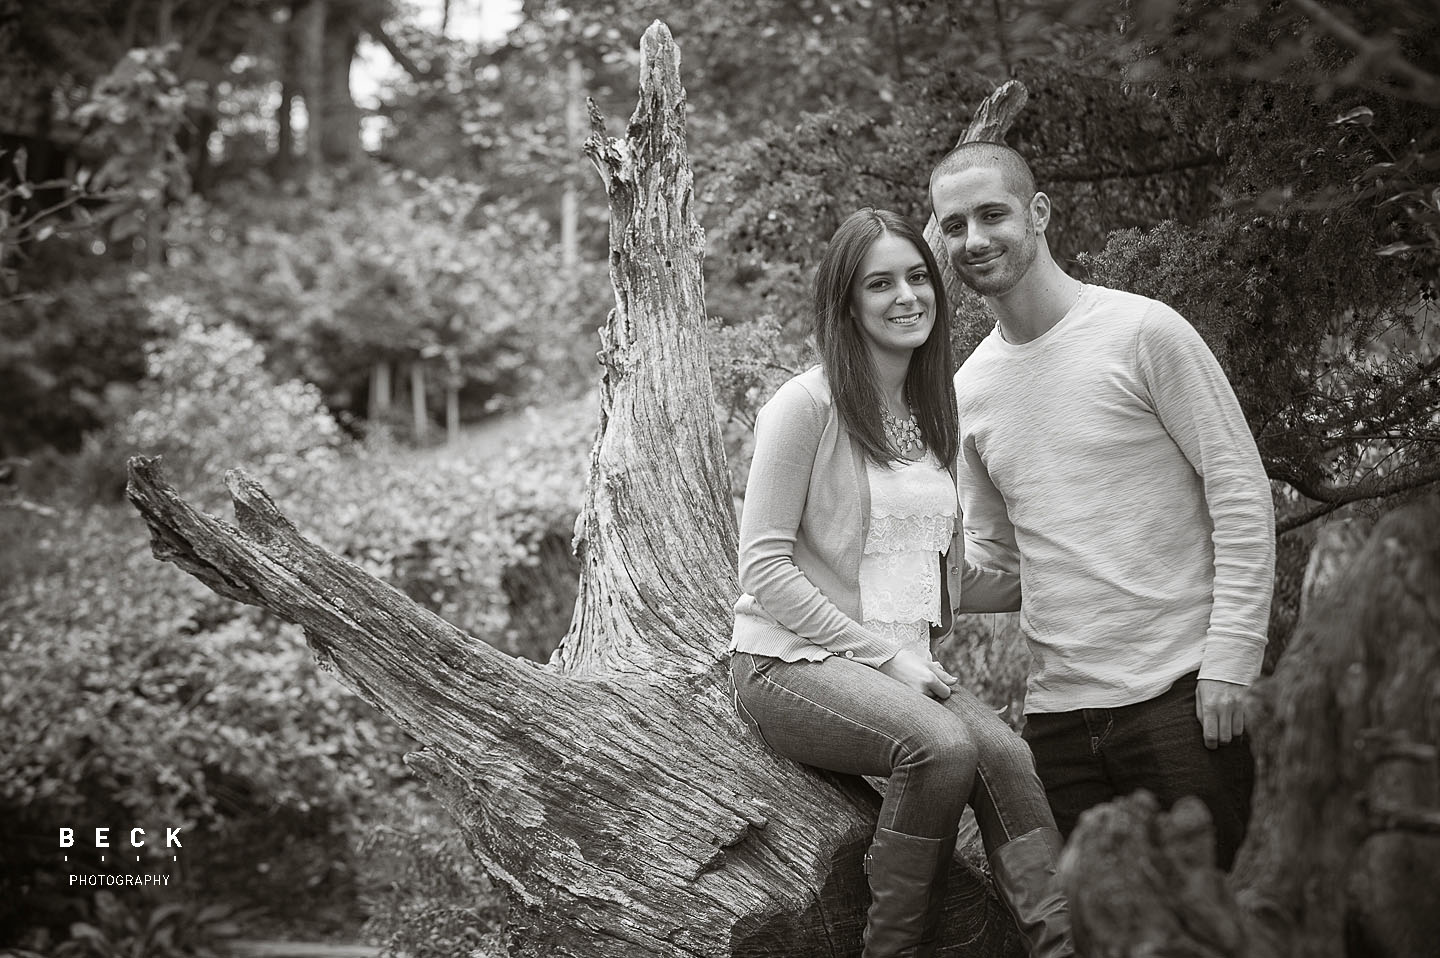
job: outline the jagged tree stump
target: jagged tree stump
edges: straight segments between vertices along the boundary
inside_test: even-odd
[[[1252,727],[1258,770],[1253,819],[1232,877],[1214,869],[1209,817],[1199,802],[1185,801],[1164,813],[1144,794],[1103,806],[1084,815],[1062,858],[1062,872],[1071,900],[1078,944],[1087,958],[1172,954],[1234,958],[1338,958],[1341,954],[1427,958],[1440,950],[1440,807],[1435,743],[1440,740],[1440,497],[1386,515],[1354,560],[1307,610],[1274,674],[1258,685],[1253,696],[1259,712]]]
[[[772,755],[734,717],[724,655],[736,593],[736,532],[724,454],[714,417],[703,343],[702,233],[694,217],[678,53],[665,26],[656,22],[642,40],[640,99],[624,141],[606,139],[599,124],[586,147],[604,179],[612,210],[610,263],[617,301],[602,334],[603,406],[576,543],[583,573],[573,625],[547,667],[512,658],[448,624],[300,535],[257,484],[241,473],[227,474],[239,528],[192,509],[163,481],[153,460],[131,460],[129,495],[151,528],[155,554],[191,572],[220,594],[267,608],[302,627],[314,654],[357,694],[391,717],[424,746],[406,759],[450,811],[473,852],[511,897],[511,952],[581,958],[664,956],[858,955],[867,897],[860,856],[874,829],[878,798],[862,780],[817,773]],[[956,859],[943,954],[990,958],[1018,953],[1013,928],[976,869]]]

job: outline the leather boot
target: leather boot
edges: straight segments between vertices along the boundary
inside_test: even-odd
[[[922,951],[931,917],[932,892],[942,860],[947,877],[955,839],[936,839],[909,835],[881,827],[864,861],[872,898],[864,934],[863,958],[913,958],[933,954],[935,935],[931,935],[930,951]]]
[[[937,951],[944,912],[945,900],[958,834],[942,840],[942,844],[938,850],[935,876],[931,884],[923,932],[916,953],[917,958],[933,958]]]
[[[1031,958],[1071,958],[1074,954],[1067,903],[1056,878],[1056,864],[1063,842],[1058,830],[1051,826],[1035,829],[1004,844],[989,855],[993,879],[1000,897],[1015,919]]]

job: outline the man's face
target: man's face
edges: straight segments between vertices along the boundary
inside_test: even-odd
[[[1035,197],[1020,197],[1008,189],[1000,170],[988,167],[973,167],[962,171],[940,176],[931,185],[931,197],[935,216],[943,237],[949,259],[964,282],[983,296],[1001,296],[1013,289],[1026,274],[1036,257],[1038,248]]]

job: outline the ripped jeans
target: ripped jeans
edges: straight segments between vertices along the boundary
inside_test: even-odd
[[[801,763],[845,774],[887,777],[889,784],[881,805],[878,827],[920,837],[945,838],[955,833],[965,805],[973,807],[987,853],[1037,828],[1055,826],[1029,747],[1000,717],[967,690],[957,687],[944,702],[924,695],[870,667],[836,656],[819,661],[790,662],[734,651],[731,662],[735,706],[742,720],[774,751]]]

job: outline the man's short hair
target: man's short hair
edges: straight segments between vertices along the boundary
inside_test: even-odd
[[[933,170],[930,179],[932,185],[938,177],[952,174],[976,167],[993,168],[999,170],[1006,188],[1024,202],[1028,202],[1035,194],[1037,190],[1033,173],[1028,163],[1018,152],[1003,144],[982,141],[959,144],[943,157]]]

